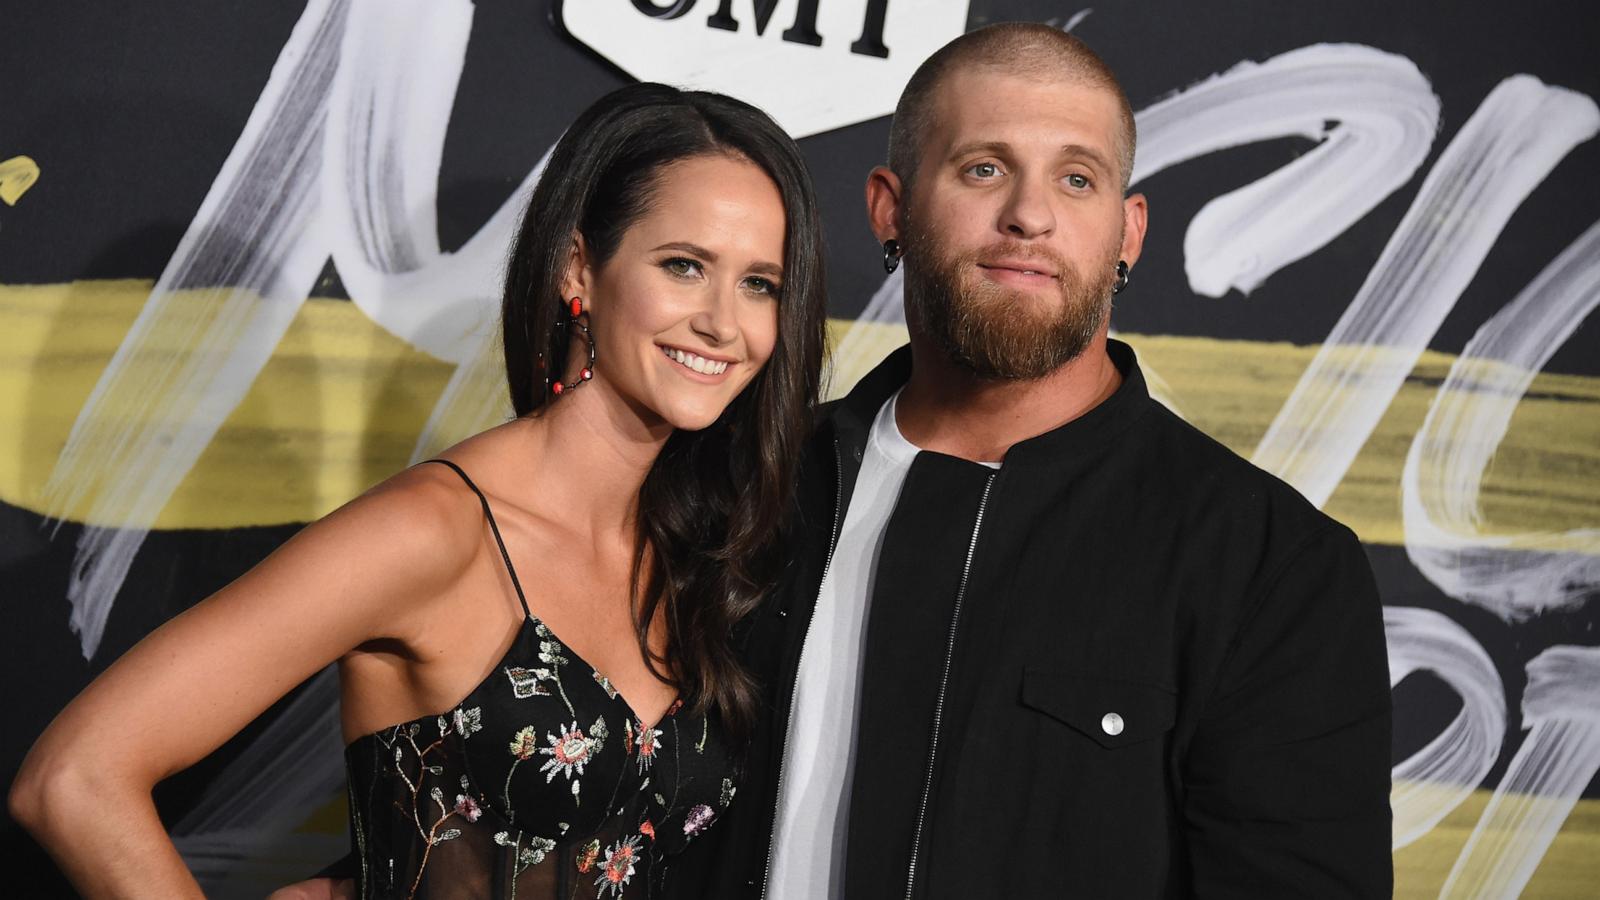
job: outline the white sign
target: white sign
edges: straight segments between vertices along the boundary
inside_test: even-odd
[[[761,107],[797,138],[890,114],[911,74],[931,53],[965,31],[968,0],[566,0],[557,4],[558,21],[573,36],[637,79],[726,93]]]

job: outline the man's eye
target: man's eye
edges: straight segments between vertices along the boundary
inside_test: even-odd
[[[663,268],[675,275],[686,277],[699,274],[701,270],[700,264],[693,260],[685,258],[670,258],[661,264]]]
[[[1066,180],[1070,186],[1076,189],[1086,189],[1090,183],[1088,177],[1084,175],[1075,173],[1067,176]]]
[[[998,176],[1000,171],[997,165],[993,163],[978,163],[968,168],[968,172],[980,178],[986,179]]]

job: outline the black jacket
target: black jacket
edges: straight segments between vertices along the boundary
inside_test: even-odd
[[[1380,602],[1358,539],[1287,487],[1188,425],[1149,397],[1131,349],[1113,340],[1110,350],[1125,379],[1115,395],[1079,419],[1011,448],[999,471],[927,451],[916,456],[885,534],[867,620],[844,891],[848,897],[1377,897],[1390,895],[1390,694]],[[745,657],[767,685],[769,703],[750,751],[746,781],[725,818],[672,865],[678,896],[757,897],[762,894],[795,673],[816,595],[876,411],[910,373],[904,348],[866,377],[822,422],[804,466],[797,556],[779,592],[747,625]]]

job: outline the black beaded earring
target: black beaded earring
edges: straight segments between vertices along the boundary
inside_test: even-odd
[[[892,274],[899,265],[902,252],[897,240],[889,239],[882,244],[884,256],[883,262],[886,273]]]
[[[1116,271],[1117,279],[1112,287],[1112,294],[1118,294],[1127,287],[1129,280],[1129,267],[1126,261],[1119,260],[1116,265]]]

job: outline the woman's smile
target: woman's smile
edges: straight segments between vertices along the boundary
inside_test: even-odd
[[[662,345],[661,349],[665,356],[688,374],[704,376],[696,380],[720,381],[733,361],[711,358],[678,348]]]

